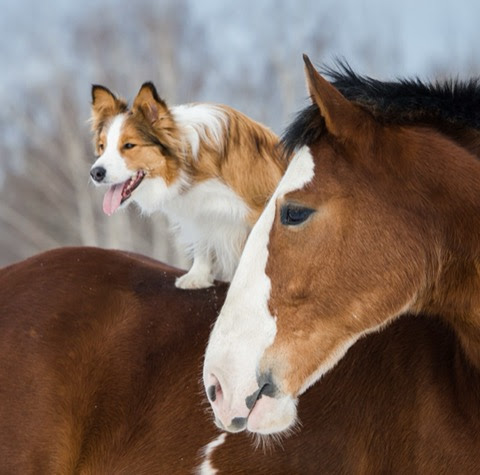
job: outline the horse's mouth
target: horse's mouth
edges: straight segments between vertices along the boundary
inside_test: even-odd
[[[130,178],[124,182],[110,186],[104,197],[103,206],[103,211],[110,216],[125,202],[129,199],[134,191],[142,182],[146,175],[145,171],[139,170]]]

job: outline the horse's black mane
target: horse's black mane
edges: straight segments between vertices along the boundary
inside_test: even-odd
[[[320,72],[329,78],[337,89],[348,99],[359,104],[371,112],[379,120],[396,125],[420,124],[434,126],[446,133],[465,128],[480,129],[480,78],[471,79],[467,81],[451,80],[440,82],[426,83],[417,78],[385,82],[356,74],[346,62],[338,61],[335,68],[323,67]],[[283,134],[282,141],[288,155],[300,146],[309,145],[317,141],[324,132],[324,123],[315,104],[312,104],[300,112]]]

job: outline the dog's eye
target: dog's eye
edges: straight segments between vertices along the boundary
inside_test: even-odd
[[[99,143],[98,146],[98,150],[101,152],[103,152],[104,148],[104,144],[103,143]]]
[[[314,209],[299,206],[290,204],[286,204],[281,207],[280,217],[282,225],[294,226],[298,225],[306,221],[315,211]]]
[[[124,149],[128,150],[134,148],[136,145],[132,143],[125,143],[123,146]]]

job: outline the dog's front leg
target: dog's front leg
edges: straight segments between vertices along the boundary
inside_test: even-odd
[[[202,252],[197,248],[194,252],[193,264],[188,273],[176,279],[176,283],[175,284],[177,288],[188,289],[197,289],[209,287],[213,285],[212,266],[212,261],[208,252]]]

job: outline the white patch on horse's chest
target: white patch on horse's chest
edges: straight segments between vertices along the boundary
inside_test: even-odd
[[[196,473],[199,475],[213,475],[219,472],[213,467],[211,463],[211,456],[213,452],[216,448],[224,443],[227,435],[227,433],[221,433],[218,437],[208,444],[202,449],[204,459],[200,466],[197,469]]]

